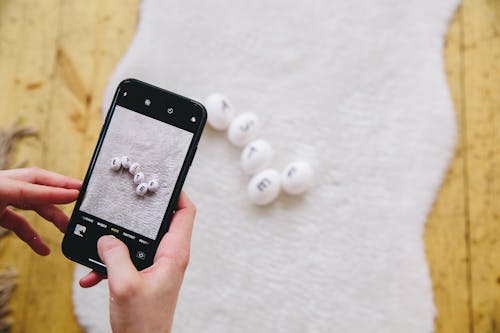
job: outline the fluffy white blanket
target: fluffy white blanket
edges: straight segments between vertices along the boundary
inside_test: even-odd
[[[280,169],[296,158],[310,160],[317,174],[315,187],[303,197],[280,196],[277,202],[265,208],[253,206],[246,198],[247,178],[238,167],[240,151],[229,144],[224,135],[207,128],[184,188],[198,206],[191,261],[180,296],[174,327],[176,332],[432,332],[435,313],[430,279],[424,253],[423,226],[453,152],[456,133],[455,118],[444,73],[443,58],[444,34],[458,0],[297,1],[283,0],[179,1],[145,0],[142,5],[139,27],[133,43],[110,80],[104,104],[105,111],[117,84],[122,78],[135,77],[202,101],[209,93],[218,92],[228,95],[240,112],[249,111],[256,113],[264,123],[260,137],[270,140],[276,152],[272,167]],[[105,283],[91,291],[80,289],[75,282],[87,270],[80,267],[75,274],[74,302],[77,316],[90,333],[109,331]]]

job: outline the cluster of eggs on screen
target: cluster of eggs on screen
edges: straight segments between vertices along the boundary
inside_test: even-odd
[[[160,185],[158,180],[154,178],[149,180],[150,181],[145,182],[145,177],[144,173],[140,171],[141,167],[139,163],[131,161],[129,157],[125,156],[120,157],[116,157],[112,158],[110,164],[110,168],[114,171],[118,171],[123,168],[123,169],[127,169],[129,173],[133,176],[133,181],[137,186],[135,191],[138,196],[144,196],[148,192],[156,192]]]
[[[281,172],[269,167],[274,154],[274,150],[268,141],[258,137],[261,124],[256,114],[248,112],[237,114],[232,104],[225,95],[213,94],[206,99],[205,105],[208,115],[207,121],[212,128],[218,131],[227,131],[227,138],[231,144],[239,148],[243,148],[240,159],[240,165],[243,172],[251,177],[248,184],[247,193],[252,203],[259,205],[265,205],[274,201],[279,195],[282,190],[291,195],[300,195],[309,189],[312,184],[313,172],[311,165],[305,161],[295,161],[287,165]]]

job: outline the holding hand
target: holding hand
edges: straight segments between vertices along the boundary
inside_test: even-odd
[[[82,184],[80,180],[75,179],[38,168],[26,168],[20,169],[4,170],[0,171],[0,226],[13,231],[19,238],[25,242],[37,253],[41,255],[47,255],[51,252],[46,244],[42,241],[37,233],[24,217],[7,207],[12,206],[21,209],[28,210],[32,210],[45,219],[53,223],[61,232],[65,232],[69,220],[65,213],[54,204],[65,204],[73,202],[78,196]]]
[[[106,264],[109,282],[110,300],[110,318],[113,331],[122,333],[127,332],[156,332],[161,333],[170,332],[178,295],[189,259],[190,243],[195,213],[195,206],[182,191],[178,204],[177,210],[173,218],[168,232],[162,239],[155,256],[153,265],[142,271],[137,271],[131,260],[129,251],[125,244],[113,236],[102,236],[98,242],[98,250],[101,260]],[[105,277],[92,272],[80,280],[81,287],[91,287],[100,282]]]
[[[176,211],[167,234],[163,237],[155,256],[153,265],[142,271],[137,271],[131,260],[129,251],[125,244],[113,236],[105,236],[98,240],[98,253],[107,268],[109,281],[111,326],[115,332],[170,332],[178,295],[189,259],[190,243],[195,214],[195,207],[185,193],[181,193]],[[34,211],[47,220],[51,222],[62,232],[66,230],[69,220],[65,213],[54,205],[73,202],[77,198],[82,184],[79,180],[37,168],[0,170],[0,225],[15,232],[18,237],[24,241],[39,255],[48,255],[50,250],[25,218],[12,210],[8,206]],[[92,287],[105,278],[94,271],[80,280],[81,287]]]

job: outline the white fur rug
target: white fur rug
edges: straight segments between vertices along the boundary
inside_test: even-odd
[[[110,80],[103,109],[107,109],[117,83],[123,78],[134,77],[203,101],[209,93],[218,92],[227,94],[239,111],[253,111],[263,120],[262,137],[271,141],[277,153],[272,165],[279,170],[296,158],[310,160],[317,174],[316,187],[300,198],[281,195],[277,202],[267,207],[254,207],[246,198],[247,177],[240,171],[238,164],[240,151],[229,144],[224,135],[207,128],[184,188],[198,206],[191,262],[180,297],[174,325],[176,332],[432,332],[435,313],[430,279],[424,253],[423,227],[453,152],[456,133],[455,118],[444,73],[443,58],[444,35],[458,0],[298,1],[283,0],[181,1],[145,0],[142,6],[139,27],[134,41]],[[81,290],[76,282],[87,270],[80,267],[75,272],[74,302],[78,320],[90,332],[109,332],[105,283],[92,290]]]

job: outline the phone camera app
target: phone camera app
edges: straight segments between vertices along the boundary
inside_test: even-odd
[[[92,174],[87,186],[85,197],[80,206],[80,211],[115,225],[120,228],[117,233],[123,234],[121,229],[125,229],[151,239],[155,239],[159,230],[169,202],[174,191],[175,185],[193,136],[191,132],[182,129],[146,116],[142,114],[117,105],[107,130],[106,135],[92,170]],[[136,124],[141,124],[140,129]]]

